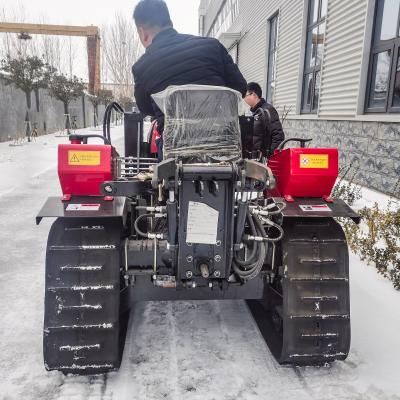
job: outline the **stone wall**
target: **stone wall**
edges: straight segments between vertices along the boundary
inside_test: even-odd
[[[355,175],[354,181],[361,185],[372,188],[396,197],[400,197],[400,124],[396,124],[376,122],[311,120],[298,120],[292,119],[284,121],[284,128],[286,137],[300,137],[313,139],[311,146],[320,147],[332,147],[340,149],[340,167],[352,166],[350,176]]]
[[[25,117],[27,110],[27,103],[25,94],[20,90],[16,88],[12,85],[6,86],[0,78],[0,142],[9,140],[25,134]],[[39,135],[51,133],[64,129],[65,124],[64,107],[61,101],[56,100],[49,95],[47,90],[40,90],[38,94],[32,93],[31,100],[30,118],[32,126],[36,122]],[[77,126],[81,128],[92,126],[94,125],[94,108],[86,95],[71,102],[69,109],[70,117],[76,116]],[[105,106],[99,106],[99,115],[98,122],[102,124]]]

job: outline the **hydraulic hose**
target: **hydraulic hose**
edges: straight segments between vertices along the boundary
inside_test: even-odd
[[[147,237],[148,235],[149,234],[144,232],[139,228],[139,224],[143,219],[152,217],[154,215],[150,214],[142,214],[135,220],[134,225],[135,230],[139,235],[143,237]]]
[[[152,233],[148,232],[146,233],[142,231],[139,227],[139,225],[140,221],[146,218],[152,218],[156,216],[153,214],[142,214],[135,220],[134,225],[135,231],[141,236],[150,239],[164,239],[165,235],[161,233]]]
[[[239,260],[236,256],[233,261],[233,269],[236,274],[244,281],[250,280],[256,277],[260,272],[264,264],[264,261],[268,251],[266,242],[255,242],[253,247],[257,249],[256,250],[258,257],[256,257],[256,261],[248,265],[244,265],[243,260]],[[259,219],[255,217],[251,217],[256,231],[259,236],[265,237],[266,235],[265,231]]]
[[[263,236],[253,237],[255,236],[245,236],[245,240],[253,241],[270,242],[274,243],[278,242],[283,238],[284,234],[283,228],[279,225],[275,223],[274,223],[270,220],[261,217],[264,222],[268,225],[278,230],[279,232],[279,236],[275,238],[272,238],[268,236],[265,232],[264,228],[263,227],[263,232],[264,232]],[[255,221],[259,221],[261,225],[261,223],[257,217]]]
[[[121,105],[116,102],[112,102],[107,106],[104,114],[103,123],[103,135],[111,144],[111,138],[110,131],[112,110],[114,110],[122,114],[125,112]]]
[[[253,264],[259,252],[259,247],[257,242],[253,242],[253,244],[251,248],[251,252],[247,259],[248,260],[242,260],[238,254],[235,255],[235,259],[239,265],[244,267]],[[247,213],[247,220],[249,224],[252,234],[255,235],[257,234],[256,228],[252,217],[249,211]]]

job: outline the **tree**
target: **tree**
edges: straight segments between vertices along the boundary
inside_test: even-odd
[[[99,104],[107,105],[112,102],[114,98],[113,95],[113,91],[104,89],[100,89],[96,91],[94,95],[90,95],[90,97],[89,98],[93,105],[97,107]]]
[[[133,78],[131,69],[132,65],[137,61],[143,52],[143,48],[141,44],[132,19],[117,13],[114,21],[111,25],[107,26],[102,29],[103,34],[102,45],[104,58],[103,67],[103,81],[108,79],[117,86],[116,97],[133,98],[133,93],[132,87],[133,85]]]
[[[93,95],[88,95],[89,99],[91,102],[93,106],[94,110],[94,125],[97,126],[98,124],[98,107],[100,104],[107,105],[113,101],[113,92],[110,90],[100,89]]]
[[[131,110],[134,105],[134,102],[132,98],[133,97],[121,96],[118,99],[118,103],[122,105],[122,107],[126,110]]]
[[[49,88],[50,94],[55,98],[63,102],[64,106],[64,110],[65,114],[69,114],[69,104],[75,99],[83,95],[85,89],[85,85],[83,81],[74,75],[70,78],[69,78],[62,74],[54,73],[50,81]]]
[[[8,56],[1,61],[1,73],[6,85],[14,84],[18,88],[22,90],[26,94],[27,106],[29,111],[31,107],[31,92],[43,88],[47,88],[52,74],[54,73],[54,69],[43,61],[43,60],[35,56],[30,56],[15,58]]]

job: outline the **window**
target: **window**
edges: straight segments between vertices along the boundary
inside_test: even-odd
[[[328,4],[328,0],[309,0],[306,46],[305,60],[303,80],[302,113],[313,113],[317,112],[319,101],[322,59],[323,55],[325,38],[325,25]]]
[[[400,0],[377,0],[376,5],[374,21],[374,28],[370,60],[368,85],[365,108],[367,112],[400,112],[400,28],[399,24],[400,10]]]
[[[214,21],[209,31],[207,36],[212,37],[218,38],[221,34],[227,31],[236,19],[239,13],[239,0],[225,0],[219,11],[217,16]]]
[[[275,85],[276,79],[276,70],[277,52],[278,20],[278,14],[274,15],[269,21],[269,40],[268,63],[267,86],[267,101],[272,104],[274,96]]]

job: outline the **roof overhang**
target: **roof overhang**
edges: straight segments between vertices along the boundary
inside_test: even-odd
[[[242,33],[240,32],[236,32],[232,33],[222,33],[219,38],[219,39],[226,49],[230,50],[233,46],[240,42],[240,41],[242,37]]]

